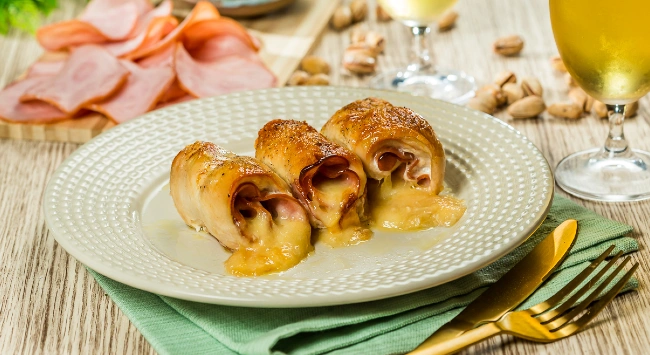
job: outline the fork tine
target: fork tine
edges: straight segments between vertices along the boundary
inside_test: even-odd
[[[555,309],[549,311],[539,316],[538,319],[543,325],[553,321],[565,313],[602,278],[611,267],[615,265],[616,261],[621,257],[623,251],[619,251],[597,274],[587,281],[587,283],[568,299]]]
[[[632,267],[612,288],[612,289],[590,308],[588,312],[574,322],[569,323],[553,331],[561,333],[561,337],[565,337],[570,335],[581,329],[607,306],[626,284],[635,272],[639,265],[637,262]]]
[[[600,264],[604,260],[609,256],[615,247],[616,246],[612,245],[578,275],[553,296],[538,306],[533,307],[536,313],[532,316],[537,316],[556,306],[567,296],[581,284]]]
[[[561,317],[556,319],[548,324],[546,324],[550,329],[556,330],[560,328],[568,322],[578,315],[588,307],[616,277],[630,260],[629,256],[613,271],[610,274],[604,281],[579,304],[572,310],[567,314]]]

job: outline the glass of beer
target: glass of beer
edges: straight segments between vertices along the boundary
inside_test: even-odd
[[[413,37],[411,62],[407,67],[384,72],[374,77],[370,85],[375,88],[388,89],[409,92],[416,95],[427,96],[455,103],[463,103],[473,96],[476,88],[474,78],[461,71],[437,68],[433,64],[427,41],[430,30],[429,25],[437,20],[442,14],[453,6],[457,0],[378,0],[379,5],[395,19],[410,27]]]
[[[563,159],[556,168],[555,175],[558,185],[569,193],[582,198],[601,201],[630,201],[650,198],[650,153],[631,148],[625,138],[623,128],[625,117],[625,105],[637,101],[650,90],[650,22],[645,18],[650,11],[650,1],[640,0],[615,1],[609,0],[550,0],[550,12],[553,31],[560,55],[569,72],[579,86],[596,99],[606,104],[609,112],[609,133],[603,147],[575,153]]]

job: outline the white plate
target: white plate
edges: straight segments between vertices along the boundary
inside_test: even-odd
[[[547,162],[533,144],[511,127],[488,115],[440,101],[393,92],[341,87],[297,87],[237,93],[185,103],[152,112],[100,135],[77,150],[54,173],[45,192],[44,206],[46,221],[59,244],[81,262],[100,273],[125,284],[151,292],[187,300],[219,304],[258,307],[298,307],[332,305],[373,300],[409,293],[453,280],[485,266],[518,246],[536,229],[548,212],[553,194],[553,178]],[[318,129],[337,109],[354,100],[374,95],[413,109],[429,120],[444,145],[447,155],[446,182],[460,198],[465,199],[468,209],[460,221],[451,228],[440,228],[414,233],[376,233],[371,240],[353,247],[333,249],[318,244],[314,254],[288,272],[257,278],[238,278],[225,274],[223,263],[229,254],[208,234],[194,232],[185,226],[175,210],[168,192],[168,178],[172,159],[184,146],[197,140],[211,141],[238,153],[252,155],[257,132],[269,119],[280,118],[306,120]]]

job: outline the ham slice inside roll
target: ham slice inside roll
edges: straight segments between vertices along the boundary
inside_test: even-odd
[[[366,177],[360,160],[351,152],[329,141],[306,123],[292,120],[273,120],[265,125],[260,131],[256,143],[256,157],[274,169],[291,187],[294,194],[309,213],[312,226],[316,229],[317,240],[333,247],[353,245],[370,238],[371,234],[365,223]]]
[[[205,230],[215,237],[223,246],[233,252],[225,264],[226,271],[237,276],[254,276],[286,270],[297,264],[307,256],[312,249],[310,237],[311,229],[307,215],[298,201],[292,196],[286,183],[266,166],[249,157],[238,156],[211,143],[197,142],[184,148],[173,161],[170,178],[170,190],[175,205],[183,220],[192,228]]]

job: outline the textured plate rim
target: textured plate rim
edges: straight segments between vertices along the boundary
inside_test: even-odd
[[[505,122],[493,116],[464,107],[431,98],[418,97],[418,99],[435,101],[437,105],[447,106],[456,109],[460,108],[484,119],[490,120],[517,135],[523,142],[531,144],[535,152],[544,161],[552,182],[543,202],[543,210],[537,213],[535,219],[506,244],[489,254],[458,268],[445,270],[435,279],[426,278],[391,289],[381,288],[382,292],[365,295],[352,292],[339,295],[330,300],[327,296],[319,296],[315,302],[296,302],[295,298],[289,297],[282,299],[265,300],[261,305],[258,300],[235,297],[207,295],[186,290],[170,289],[168,285],[162,285],[158,282],[145,279],[136,280],[132,277],[115,271],[111,266],[98,262],[83,251],[76,248],[52,222],[53,212],[47,202],[56,180],[62,175],[64,167],[72,161],[97,139],[119,134],[139,122],[150,118],[151,112],[102,133],[77,149],[60,164],[50,178],[44,193],[43,209],[47,226],[60,246],[81,263],[99,273],[116,281],[144,291],[185,300],[205,303],[236,306],[270,308],[291,308],[329,306],[364,302],[388,298],[415,292],[447,283],[467,275],[488,265],[506,255],[525,242],[542,224],[550,210],[555,189],[553,172],[547,160],[536,146],[529,141],[527,137]],[[413,99],[412,95],[392,91],[350,87],[338,87],[347,90],[355,90],[378,93],[378,97],[383,92],[391,96],[401,96]],[[249,91],[253,93],[265,93],[286,90],[309,90],[309,86],[297,88],[277,88]],[[188,106],[195,105],[207,99],[200,99],[185,103],[181,103],[175,106]],[[222,100],[227,100],[230,94],[217,97]],[[336,85],[329,88],[337,89]]]

